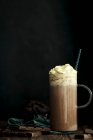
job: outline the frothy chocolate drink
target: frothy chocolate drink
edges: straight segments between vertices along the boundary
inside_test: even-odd
[[[58,66],[57,66],[49,71],[50,90],[50,103],[51,125],[52,130],[65,131],[72,131],[77,130],[77,72],[73,67],[68,64],[64,64],[66,65]]]

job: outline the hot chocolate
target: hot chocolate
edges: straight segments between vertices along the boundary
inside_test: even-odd
[[[66,64],[62,66],[57,66],[49,71],[50,89],[50,101],[51,123],[51,127],[53,130],[64,131],[70,131],[77,130],[77,71],[73,69],[73,67],[68,64]]]

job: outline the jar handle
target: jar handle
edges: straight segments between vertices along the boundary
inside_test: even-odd
[[[89,95],[89,99],[87,103],[83,105],[79,106],[76,107],[80,109],[85,108],[91,103],[92,99],[92,92],[89,87],[83,84],[78,84],[78,87],[82,87],[86,89],[88,92],[90,96]]]

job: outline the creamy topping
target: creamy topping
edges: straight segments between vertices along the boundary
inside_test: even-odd
[[[72,84],[76,85],[77,83],[77,72],[71,65],[67,64],[59,66],[57,66],[50,70],[49,73],[50,85],[54,86],[61,85],[59,86],[64,85],[74,85]]]

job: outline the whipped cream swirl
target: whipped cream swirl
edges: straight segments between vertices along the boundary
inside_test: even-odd
[[[55,86],[70,85],[76,85],[77,83],[77,72],[70,64],[67,64],[63,65],[57,66],[52,69],[49,71],[49,76],[50,84],[51,86]]]

